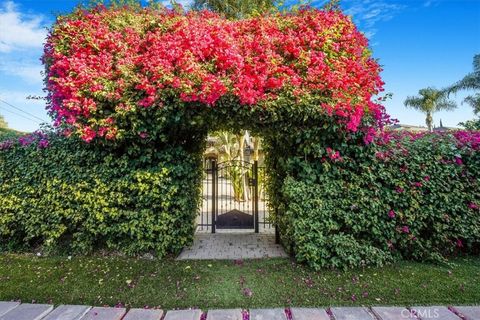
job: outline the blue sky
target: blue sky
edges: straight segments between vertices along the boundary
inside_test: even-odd
[[[386,91],[393,93],[393,98],[386,103],[387,112],[402,123],[416,125],[424,125],[424,117],[421,113],[404,108],[403,103],[407,95],[415,95],[420,88],[431,86],[442,88],[461,78],[472,70],[472,59],[475,53],[480,53],[480,0],[344,0],[340,2],[345,12],[351,15],[358,26],[369,38],[374,57],[379,59],[384,68],[382,75]],[[0,101],[0,114],[4,115],[11,128],[23,131],[32,131],[39,128],[40,119],[50,122],[43,101],[25,99],[30,95],[44,96],[41,71],[43,70],[40,60],[46,30],[53,22],[56,14],[69,11],[79,2],[64,0],[0,0],[0,99],[29,113],[28,115]],[[474,117],[471,107],[459,104],[466,93],[455,96],[454,100],[458,101],[459,108],[452,112],[441,112],[434,115],[434,120],[437,126],[441,118],[444,126],[455,126],[460,122]],[[325,0],[312,1],[313,6],[321,6]],[[182,0],[181,3],[188,5],[189,0]]]

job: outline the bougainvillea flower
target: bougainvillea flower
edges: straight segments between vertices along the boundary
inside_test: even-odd
[[[385,118],[384,107],[371,99],[383,90],[379,64],[371,57],[367,39],[355,26],[349,17],[339,11],[323,11],[315,9],[304,9],[288,14],[274,14],[239,20],[228,20],[208,11],[181,13],[166,9],[115,7],[99,6],[88,10],[78,9],[71,14],[59,17],[48,36],[43,59],[47,69],[46,89],[50,92],[48,110],[55,120],[56,125],[66,125],[87,142],[97,138],[113,139],[131,130],[126,119],[134,120],[138,114],[153,111],[168,104],[178,106],[190,103],[197,108],[214,108],[220,99],[227,97],[235,99],[244,108],[261,108],[278,99],[297,99],[305,96],[320,97],[326,102],[319,105],[319,111],[332,116],[347,132],[359,131],[364,116],[382,122]],[[365,128],[365,143],[372,142],[376,129]],[[341,157],[336,153],[331,156],[337,160]],[[132,136],[139,137],[138,132],[131,132]]]
[[[389,217],[393,219],[394,217],[395,219],[396,214],[394,210],[390,210],[388,214]]]

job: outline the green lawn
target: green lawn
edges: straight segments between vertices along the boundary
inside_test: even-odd
[[[32,255],[0,255],[0,300],[20,299],[25,302],[33,300],[39,302],[99,305],[113,305],[120,303],[130,307],[157,306],[167,309],[192,307],[209,308],[300,306],[362,305],[467,304],[480,304],[480,258],[468,258],[453,260],[447,265],[436,265],[406,262],[382,268],[368,268],[360,270],[314,272],[287,259],[252,260],[242,261],[178,261],[170,260],[156,261],[117,257],[75,257],[70,260],[65,257],[38,258]]]

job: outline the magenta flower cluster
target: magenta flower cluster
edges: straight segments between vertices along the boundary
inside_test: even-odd
[[[480,150],[480,131],[459,130],[450,132],[437,132],[433,133],[427,132],[394,131],[393,131],[386,130],[377,135],[377,137],[374,142],[379,145],[383,145],[402,141],[406,139],[413,141],[429,136],[433,137],[433,142],[443,139],[448,138],[452,139],[455,143],[457,148],[462,149],[466,148],[470,148],[476,151]]]
[[[39,149],[43,149],[48,148],[50,144],[48,135],[41,131],[35,131],[35,132],[24,135],[16,139],[11,139],[0,142],[0,151],[10,149],[18,145],[22,147],[27,147],[35,144]]]

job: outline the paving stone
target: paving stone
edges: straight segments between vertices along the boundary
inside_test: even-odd
[[[220,309],[216,310],[209,310],[207,314],[207,320],[241,320],[243,319],[242,310],[240,309]]]
[[[308,308],[291,308],[292,315],[292,319],[295,320],[330,320],[330,318],[326,311],[324,309]]]
[[[460,320],[460,318],[452,312],[446,307],[442,306],[416,306],[409,309],[415,312],[418,318],[424,320],[436,319],[447,320]]]
[[[361,307],[333,307],[335,308],[331,308],[331,310],[334,316],[335,320],[375,320],[373,316],[363,308]]]
[[[467,320],[480,320],[480,306],[457,306],[453,308],[462,315]]]
[[[18,306],[21,303],[17,302],[1,302],[0,300],[0,316],[4,314]]]
[[[80,319],[83,320],[120,320],[124,316],[126,312],[126,308],[112,308],[98,307],[94,307],[87,312],[85,316]]]
[[[124,320],[159,320],[162,318],[163,314],[163,310],[155,309],[130,309],[128,313],[123,319]]]
[[[372,307],[371,309],[376,316],[383,320],[396,320],[415,319],[416,317],[407,309],[403,307]]]
[[[196,233],[194,239],[192,246],[184,248],[180,255],[176,258],[179,260],[197,259],[247,259],[269,257],[288,257],[283,248],[275,243],[275,234],[261,234],[249,233],[245,234],[233,233],[218,233],[214,234],[208,233]]]
[[[250,310],[250,320],[287,320],[284,309],[280,309],[278,308],[276,309],[256,309]]]
[[[172,310],[174,311],[169,311],[167,312],[165,318],[162,320],[200,320],[202,314],[202,310]]]
[[[78,320],[88,312],[92,308],[88,306],[74,305],[60,305],[54,310],[50,313],[44,318],[41,320]]]
[[[37,320],[41,319],[45,316],[51,311],[53,310],[53,305],[41,304],[20,304],[20,305],[1,316],[0,320]]]

